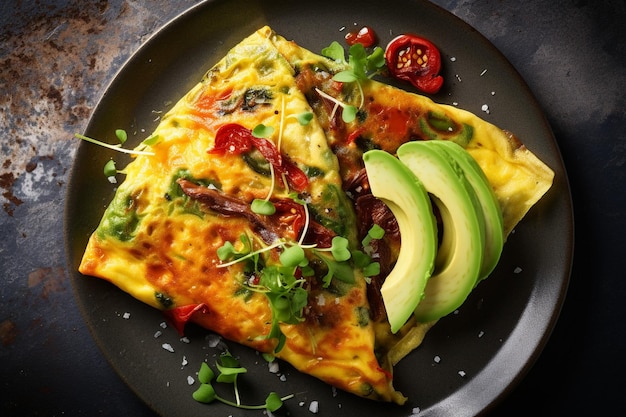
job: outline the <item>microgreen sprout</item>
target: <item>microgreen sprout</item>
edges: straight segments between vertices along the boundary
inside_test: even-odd
[[[276,209],[272,202],[266,199],[254,199],[251,204],[251,210],[255,213],[265,215],[273,215],[276,211]]]
[[[117,173],[116,164],[114,160],[110,159],[104,166],[103,171],[104,175],[109,178],[114,177]]]
[[[333,114],[331,114],[331,119],[337,107],[341,107],[343,109],[342,114],[342,120],[347,123],[352,122],[356,117],[358,110],[356,106],[351,105],[344,103],[332,96],[324,92],[316,87],[315,91],[323,97],[335,103],[335,109],[333,109]]]
[[[121,144],[123,145],[126,141],[128,137],[126,131],[122,129],[116,129],[115,132],[116,136]]]
[[[313,118],[313,114],[314,113],[306,111],[308,112],[303,112],[296,115],[296,117],[299,123],[303,126],[304,126],[308,125]]]
[[[153,152],[136,150],[132,149],[126,149],[121,147],[122,143],[114,145],[109,144],[87,136],[80,134],[76,133],[75,136],[77,138],[100,146],[120,152],[133,155],[144,155],[153,156],[154,154]]]
[[[252,130],[252,134],[254,137],[261,138],[266,138],[264,139],[270,138],[274,131],[274,128],[270,126],[267,126],[263,124],[259,124]]]
[[[345,60],[345,50],[337,41],[333,41],[330,45],[322,50],[322,54],[340,64],[346,65],[347,69],[337,72],[333,77],[334,81],[349,83],[356,82],[358,88],[360,93],[361,101],[359,107],[360,109],[364,103],[364,93],[361,85],[361,81],[371,78],[382,71],[385,67],[385,61],[384,50],[380,47],[375,47],[369,55],[366,49],[362,44],[358,43],[350,46],[348,53],[348,61]],[[324,96],[330,99],[343,108],[342,118],[347,124],[355,119],[358,108],[347,105],[329,96]]]
[[[275,175],[273,166],[270,162],[269,166],[271,181],[271,185],[269,190],[265,199],[254,199],[251,204],[251,210],[255,213],[263,215],[273,215],[276,210],[275,206],[269,201],[275,186]],[[267,138],[271,137],[274,132],[274,128],[263,124],[259,124],[251,131],[254,137],[267,139]]]
[[[293,394],[281,397],[275,392],[270,392],[266,398],[264,404],[254,405],[247,405],[241,403],[239,390],[237,384],[238,376],[246,373],[247,369],[240,366],[239,361],[228,352],[221,354],[216,366],[218,371],[217,375],[206,362],[202,362],[198,375],[200,386],[193,392],[192,397],[197,401],[203,403],[210,403],[217,401],[236,408],[252,410],[266,410],[270,412],[276,411],[283,406],[283,402],[296,396]],[[232,384],[235,398],[235,401],[229,400],[217,394],[216,390],[213,386],[213,382]]]
[[[161,139],[160,135],[156,134],[153,134],[146,139],[141,143],[148,146],[153,146],[161,140]]]

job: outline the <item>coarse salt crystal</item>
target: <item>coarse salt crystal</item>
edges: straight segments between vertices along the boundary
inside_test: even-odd
[[[466,376],[466,372],[462,370],[458,371],[458,373],[461,377],[465,377]]]
[[[268,368],[270,373],[272,373],[277,374],[279,371],[279,366],[278,362],[274,361],[268,363]]]
[[[191,376],[187,376],[187,381],[188,385],[193,385],[195,381],[195,379]]]
[[[411,415],[412,417],[417,416],[418,416],[421,411],[422,410],[418,407],[414,407],[412,410],[412,414]]]
[[[162,332],[160,331],[156,331],[154,335],[154,338],[157,338],[161,336],[162,334]]]
[[[326,301],[324,296],[323,294],[319,294],[317,298],[317,302],[318,306],[324,306]]]
[[[162,346],[163,349],[173,353],[174,351],[173,347],[169,343],[166,343],[162,344]]]
[[[440,356],[436,355],[434,358],[434,362],[436,363],[440,363],[441,359]]]
[[[183,337],[179,340],[182,342],[188,344],[190,343],[190,341],[188,337]]]
[[[481,108],[482,111],[488,114],[490,113],[489,106],[487,104],[483,104]]]
[[[317,414],[319,410],[319,405],[318,401],[311,401],[311,403],[309,405],[309,411],[314,414]]]
[[[522,268],[518,266],[518,267],[515,268],[513,272],[516,274],[518,274],[522,272]]]
[[[187,365],[188,364],[188,360],[187,360],[186,356],[183,356],[181,364],[183,367]]]
[[[478,335],[479,339],[480,338],[484,335],[484,331],[480,331]]]
[[[485,69],[480,73],[480,76],[486,75],[485,74],[487,71],[487,69]]]
[[[165,322],[161,322],[160,325],[160,327],[164,329],[167,328],[167,323]]]
[[[209,334],[211,335],[207,335],[206,339],[208,343],[209,347],[213,348],[217,346],[220,342],[221,341],[221,337],[215,334]]]
[[[130,314],[129,312],[125,312],[123,315],[124,320],[125,319],[129,319],[130,318]]]
[[[456,57],[455,56],[451,56],[453,57],[450,57],[450,61],[455,62],[456,61]]]

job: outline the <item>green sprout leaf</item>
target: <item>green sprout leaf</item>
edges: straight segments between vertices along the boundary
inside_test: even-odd
[[[356,106],[348,105],[347,105],[343,108],[342,115],[342,120],[347,123],[349,123],[353,121],[356,117],[358,110]]]
[[[298,266],[303,263],[304,260],[306,260],[304,251],[302,247],[298,245],[294,245],[286,249],[281,253],[280,258],[281,264],[286,267],[294,267]]]
[[[348,248],[349,243],[348,239],[341,236],[336,236],[332,238],[331,248],[331,252],[336,261],[340,262],[350,260],[351,254]]]
[[[345,70],[335,74],[332,79],[339,82],[353,82],[358,80],[359,79],[353,71],[349,70]]]
[[[313,118],[313,116],[314,116],[312,112],[303,112],[296,115],[297,120],[300,124],[300,125],[304,126],[308,125]]]
[[[251,204],[251,210],[255,213],[263,215],[272,215],[276,212],[276,208],[270,201],[266,200],[258,199],[254,199]]]
[[[327,57],[339,63],[346,63],[345,58],[345,51],[342,45],[338,41],[333,41],[327,48],[323,48],[321,52],[323,56]]]
[[[116,129],[115,132],[115,134],[121,144],[123,144],[127,141],[128,137],[127,133],[125,130],[121,129]]]
[[[378,262],[373,262],[362,268],[363,276],[368,277],[376,276],[380,274],[380,263]]]
[[[210,403],[219,398],[218,397],[212,385],[204,383],[203,382],[197,390],[193,392],[192,397],[197,401],[203,403]]]
[[[104,166],[103,171],[105,176],[107,177],[111,177],[116,175],[117,173],[116,165],[115,161],[111,158]]]
[[[145,145],[149,146],[153,146],[161,140],[161,139],[160,135],[156,134],[152,134],[152,135],[145,139],[142,143]]]
[[[268,411],[272,412],[276,411],[282,407],[283,403],[283,399],[275,392],[270,392],[270,393],[266,399],[265,403],[265,407]]]
[[[269,138],[274,132],[274,128],[270,126],[267,126],[263,124],[259,124],[252,130],[252,134],[254,137],[261,138]]]
[[[215,377],[215,373],[214,372],[209,366],[206,362],[202,362],[200,369],[198,373],[198,379],[201,383],[205,384],[209,384]]]

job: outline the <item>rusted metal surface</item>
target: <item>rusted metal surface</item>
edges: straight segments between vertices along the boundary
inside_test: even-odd
[[[128,57],[153,33],[167,21],[197,2],[192,0],[164,1],[88,1],[48,1],[1,2],[0,14],[0,228],[2,239],[0,246],[0,368],[0,416],[25,411],[59,416],[64,411],[54,407],[73,402],[55,377],[61,374],[78,384],[91,384],[94,392],[114,389],[123,401],[132,404],[140,402],[121,386],[111,389],[96,381],[90,383],[80,363],[96,363],[95,373],[113,374],[96,349],[74,304],[63,253],[63,223],[64,197],[68,174],[79,142],[72,135],[83,130],[102,91]],[[66,363],[45,359],[57,355],[75,359]],[[89,416],[106,402],[104,394],[102,403],[84,411]],[[33,395],[42,403],[38,406],[29,399]]]

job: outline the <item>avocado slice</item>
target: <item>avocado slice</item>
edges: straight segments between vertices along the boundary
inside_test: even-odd
[[[402,241],[397,261],[380,289],[392,332],[397,332],[408,320],[422,299],[427,282],[433,271],[437,247],[437,229],[429,196],[421,183],[409,169],[389,153],[379,150],[371,150],[364,153],[363,158],[372,194],[387,205],[397,219]]]
[[[493,190],[484,173],[478,164],[469,153],[456,143],[447,141],[433,141],[432,145],[441,149],[456,161],[470,184],[474,190],[480,204],[485,223],[485,244],[481,268],[478,279],[479,281],[487,277],[493,270],[496,266],[500,258],[503,248],[505,237],[504,238],[503,218],[501,208]]]
[[[455,161],[432,145],[432,141],[417,141],[403,144],[397,151],[398,158],[418,177],[433,200],[440,210],[443,222],[443,240],[437,256],[437,267],[426,285],[424,298],[415,309],[415,316],[418,321],[425,322],[436,320],[454,311],[463,303],[476,284],[482,263],[484,243],[484,221],[476,195],[461,169]]]

